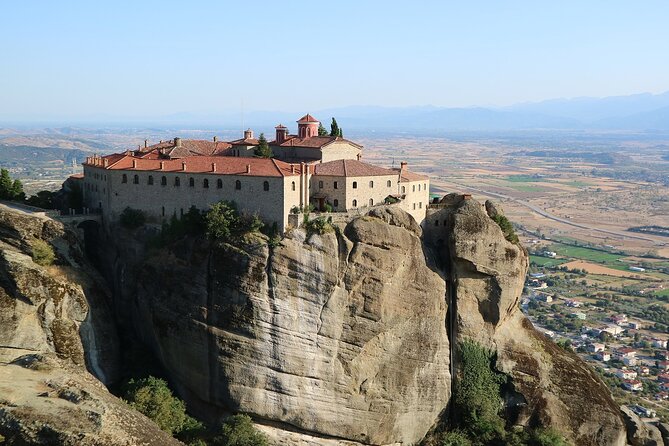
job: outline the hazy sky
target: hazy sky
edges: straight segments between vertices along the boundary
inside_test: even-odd
[[[668,0],[488,1],[238,1],[98,1],[4,0],[0,1],[0,118],[34,119],[56,117],[151,116],[183,112],[207,113],[239,109],[243,99],[246,110],[313,110],[350,105],[404,106],[433,104],[439,106],[500,105],[559,97],[619,95],[669,90],[669,4]]]

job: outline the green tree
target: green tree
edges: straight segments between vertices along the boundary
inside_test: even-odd
[[[33,261],[38,264],[44,266],[48,266],[54,263],[55,258],[55,254],[53,249],[50,244],[40,239],[35,239],[31,244]]]
[[[258,157],[267,158],[272,158],[273,154],[263,133],[261,133],[258,140],[258,145],[254,149],[254,155]]]
[[[50,191],[43,190],[38,192],[34,195],[30,196],[26,201],[29,205],[45,209],[55,209],[54,197],[55,199],[55,193]]]
[[[186,408],[184,402],[173,395],[165,380],[149,376],[149,377],[136,380],[131,379],[125,387],[124,398],[132,407],[148,417],[153,421],[163,430],[171,434],[179,433],[184,428],[189,418],[185,412]]]
[[[318,132],[318,136],[328,136],[328,133],[324,126],[323,127],[322,123],[319,123]]]
[[[225,241],[229,240],[239,224],[239,216],[235,203],[228,201],[221,201],[212,205],[205,218],[206,223],[207,233],[211,239]]]
[[[237,414],[227,418],[223,423],[220,435],[214,438],[212,442],[212,446],[266,446],[268,443],[266,436],[255,428],[250,417],[246,415]]]
[[[7,169],[0,169],[0,199],[9,200],[24,200],[25,196],[22,183],[19,179],[12,180]]]
[[[531,432],[529,441],[527,442],[528,446],[569,446],[569,443],[557,432],[552,429],[538,429]]]
[[[332,118],[330,136],[337,137],[337,136],[341,136],[341,131],[339,127],[335,118],[334,117]]]
[[[464,432],[459,430],[455,430],[446,433],[442,438],[438,446],[472,446],[472,442]]]
[[[502,231],[507,241],[514,243],[518,243],[519,241],[512,224],[505,216],[501,214],[496,215],[491,218],[498,224]]]

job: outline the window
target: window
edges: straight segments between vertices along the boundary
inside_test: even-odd
[[[355,180],[352,184],[352,188],[355,189],[357,189],[357,183]]]
[[[218,179],[217,182],[217,187],[218,189],[222,189],[223,185],[222,179]]]
[[[293,181],[291,185],[291,190],[294,191],[296,190],[296,183]]]
[[[337,208],[338,206],[338,199],[334,199],[333,202],[334,207]]]
[[[195,181],[193,177],[190,177],[189,180],[189,187],[194,187],[195,185]]]
[[[123,174],[122,177],[122,183],[127,183],[127,174]]]
[[[336,181],[334,181],[334,189],[338,189],[338,182]]]
[[[425,182],[423,188],[425,190],[427,190],[427,185]]]
[[[369,187],[372,188],[374,187],[374,182],[372,181],[369,182]]]
[[[203,181],[203,188],[209,188],[209,180],[205,178]]]
[[[417,209],[416,208],[416,203],[413,203],[413,210]]]
[[[435,220],[435,226],[439,226],[439,220]]]
[[[415,192],[416,191],[416,187],[414,184],[412,187],[412,192]]]
[[[154,184],[154,180],[152,175],[149,175],[148,178],[147,183],[148,185],[152,185]]]
[[[370,207],[374,205],[374,200],[370,198],[369,201],[369,205]]]
[[[235,189],[237,190],[241,190],[241,182],[240,180],[236,180],[235,185]]]
[[[165,208],[166,207],[162,206],[162,215],[164,218],[165,214]]]
[[[392,182],[393,181],[389,180],[387,182],[387,187],[392,187]]]
[[[401,193],[404,194],[406,193],[406,189],[405,186],[402,186],[401,189]]]
[[[419,183],[418,187],[418,191],[422,190],[421,189],[421,185]]]
[[[352,207],[357,207],[357,200],[354,199],[352,202]]]
[[[183,209],[182,207],[180,210],[180,217],[183,217],[184,214]]]
[[[321,189],[323,188],[323,181],[319,181],[318,185],[320,190]]]
[[[422,202],[419,202],[419,208],[422,209]]]
[[[133,179],[133,183],[135,184],[139,184],[139,176],[136,174],[135,174]]]
[[[175,187],[179,187],[180,185],[180,177],[175,177],[174,184]]]
[[[162,186],[166,186],[167,184],[167,180],[166,176],[162,176],[161,179],[161,184]]]
[[[269,183],[268,181],[264,181],[263,184],[263,190],[265,191],[269,191]]]

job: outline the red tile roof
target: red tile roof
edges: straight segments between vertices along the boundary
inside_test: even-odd
[[[164,141],[144,148],[140,148],[139,152],[142,153],[160,152],[172,158],[181,158],[194,155],[203,155],[207,156],[219,154],[231,147],[230,143],[222,141],[197,140],[185,139],[181,139],[181,144],[178,148],[173,138],[172,140]]]
[[[316,136],[301,138],[295,135],[287,135],[287,139],[280,144],[277,143],[275,139],[268,144],[283,147],[293,147],[312,148],[319,149],[337,141],[348,143],[358,148],[362,149],[362,146],[353,142],[340,137],[322,136]]]
[[[400,180],[402,182],[410,182],[428,180],[429,178],[428,176],[409,171],[407,169],[403,169],[402,176]],[[396,168],[392,169],[399,173],[400,169]]]
[[[300,123],[317,122],[321,122],[309,114],[307,114],[300,119],[296,122]]]
[[[274,128],[277,129],[284,129],[288,127],[286,127],[281,124],[278,125]]]
[[[179,159],[149,159],[120,154],[115,154],[102,157],[101,164],[97,165],[87,163],[83,165],[92,165],[110,170],[144,171],[198,173],[209,173],[213,175],[234,175],[278,177],[300,175],[300,165],[294,165],[270,158],[251,158],[216,156],[192,156]],[[103,167],[104,160],[109,160],[107,168]],[[216,164],[216,171],[212,171],[212,164]],[[246,172],[249,165],[251,172]],[[183,163],[185,163],[185,170],[183,170]],[[161,169],[161,162],[164,167]],[[135,167],[132,166],[135,161]]]
[[[254,138],[241,138],[243,139],[233,140],[235,141],[230,141],[230,144],[234,146],[235,145],[254,146],[259,144],[259,143],[258,139]]]
[[[350,177],[371,176],[376,176],[397,175],[398,173],[390,169],[387,169],[370,164],[355,160],[343,159],[345,160],[336,160],[324,163],[314,164],[314,175],[331,176],[346,176]]]

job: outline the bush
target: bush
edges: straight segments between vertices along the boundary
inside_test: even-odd
[[[186,414],[184,402],[173,395],[165,380],[149,376],[149,377],[136,380],[132,379],[127,383],[124,394],[124,398],[132,407],[148,417],[153,421],[163,430],[171,434],[179,433],[184,430],[184,427],[193,428],[193,420]]]
[[[470,446],[473,444],[465,433],[459,430],[455,430],[446,433],[442,438],[439,444],[441,446]]]
[[[125,227],[131,229],[137,228],[145,224],[146,220],[146,217],[144,212],[140,210],[127,207],[121,212],[120,218],[120,223]]]
[[[530,438],[528,442],[528,446],[569,446],[569,443],[557,432],[552,429],[538,429],[530,433]]]
[[[519,243],[519,240],[511,223],[504,215],[498,214],[492,217],[492,218],[499,226],[501,228],[506,240],[513,243]]]
[[[211,206],[205,217],[207,233],[212,240],[229,241],[234,237],[246,233],[259,231],[263,228],[264,224],[260,218],[254,214],[246,214],[240,215],[234,202],[222,201]]]
[[[213,439],[212,446],[266,446],[268,442],[266,436],[255,428],[250,417],[247,415],[238,414],[227,418],[223,423],[221,429],[221,434]]]
[[[47,266],[52,265],[55,259],[55,254],[53,249],[50,244],[40,239],[35,239],[32,243],[32,258],[34,262],[38,264],[43,266]]]
[[[473,444],[484,444],[503,437],[505,424],[499,413],[502,406],[501,396],[501,384],[506,381],[506,375],[495,372],[493,366],[495,359],[493,354],[473,341],[465,340],[459,345],[460,369],[456,382],[454,401],[459,424],[477,441]]]
[[[334,229],[331,223],[331,216],[327,221],[324,217],[320,217],[312,220],[305,219],[304,226],[308,233],[312,234],[313,233],[319,234],[321,235],[333,231]]]

